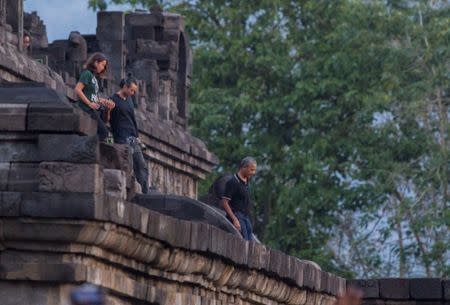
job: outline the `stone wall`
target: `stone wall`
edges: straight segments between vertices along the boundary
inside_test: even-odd
[[[347,285],[358,287],[363,291],[363,300],[362,305],[445,305],[450,304],[450,279],[428,278],[385,278],[383,279],[359,280],[352,280],[347,282]]]
[[[38,82],[61,93],[71,102],[75,102],[77,98],[73,90],[83,64],[91,53],[101,51],[109,57],[109,77],[101,81],[103,95],[109,96],[118,90],[117,83],[127,72],[131,72],[140,79],[140,89],[134,100],[140,135],[147,148],[144,153],[151,172],[149,178],[150,184],[156,186],[161,192],[182,195],[196,198],[198,181],[204,178],[218,162],[217,158],[209,152],[205,144],[200,140],[192,136],[187,129],[188,107],[188,92],[192,68],[191,52],[181,16],[174,14],[167,14],[156,8],[150,12],[139,12],[126,15],[122,12],[102,12],[98,14],[98,23],[96,35],[83,35],[77,32],[71,32],[66,40],[61,40],[48,44],[45,26],[36,12],[24,15],[22,0],[0,1],[0,86],[12,87],[12,83],[27,83],[26,93],[15,91],[15,94],[30,97],[34,95],[30,82]],[[24,28],[32,35],[33,43],[31,54],[21,50],[21,37]],[[21,16],[25,16],[21,22],[16,21]]]

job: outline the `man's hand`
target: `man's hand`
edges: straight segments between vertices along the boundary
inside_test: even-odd
[[[107,109],[111,110],[115,107],[115,103],[111,100],[110,99],[106,99],[100,98],[100,103],[106,107]]]
[[[238,229],[236,230],[241,231],[241,226],[239,220],[235,217],[233,220],[233,225]]]

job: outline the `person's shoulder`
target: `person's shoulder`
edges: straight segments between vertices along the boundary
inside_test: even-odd
[[[114,93],[111,97],[112,100],[117,104],[117,103],[120,99],[117,93]]]
[[[93,73],[88,69],[83,70],[80,74],[80,76],[82,75],[86,75],[93,76]]]
[[[236,178],[234,174],[232,175],[231,176],[226,183],[227,186],[234,186],[238,184],[238,180]]]
[[[90,79],[95,76],[93,74],[90,70],[86,69],[84,70],[80,73],[80,77],[78,78],[83,79]]]

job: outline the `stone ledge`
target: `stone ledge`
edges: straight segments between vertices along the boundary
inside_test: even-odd
[[[310,264],[288,256],[253,242],[244,241],[212,226],[193,222],[185,221],[166,216],[122,200],[88,193],[73,193],[31,192],[27,193],[7,192],[0,192],[0,216],[19,217],[16,221],[3,226],[3,239],[9,235],[8,240],[15,239],[39,240],[45,236],[50,240],[56,240],[68,242],[81,242],[77,238],[87,238],[87,236],[79,235],[83,227],[84,222],[90,220],[104,223],[105,229],[97,231],[89,240],[83,240],[84,244],[102,244],[107,249],[113,249],[126,256],[141,257],[148,256],[149,250],[141,243],[137,243],[132,248],[128,243],[130,238],[134,238],[131,232],[139,233],[142,238],[149,238],[182,250],[220,258],[234,266],[248,270],[253,270],[268,275],[274,275],[286,285],[295,285],[319,292],[325,292],[331,295],[336,295],[345,289],[345,280],[319,270]],[[23,217],[35,219],[48,219],[48,221],[57,223],[61,219],[74,220],[80,219],[81,223],[76,223],[70,226],[70,231],[63,235],[62,229],[45,228],[33,229],[28,232],[18,227]],[[120,236],[113,237],[113,231],[122,232]],[[97,241],[98,236],[103,239]],[[191,236],[196,236],[195,241]]]
[[[265,304],[302,304],[308,300],[309,305],[332,305],[334,296],[316,292],[284,282],[272,274],[266,274],[261,271],[247,269],[243,266],[235,266],[217,257],[171,247],[165,243],[158,242],[141,235],[136,235],[128,229],[111,224],[99,222],[19,219],[3,219],[0,223],[1,239],[5,249],[1,253],[1,268],[0,279],[12,280],[53,281],[61,282],[86,281],[100,285],[119,293],[135,298],[141,298],[136,293],[135,283],[148,283],[143,286],[148,286],[157,281],[165,282],[165,292],[172,292],[175,287],[198,287],[206,292],[223,293],[251,303],[258,302]]]
[[[377,279],[363,280],[365,279],[351,280],[347,281],[347,286],[355,286],[363,291],[363,298],[369,302],[372,300],[376,303],[377,301],[382,302],[385,300],[395,300],[399,302],[407,302],[414,301],[423,303],[425,301],[448,301],[450,297],[449,291],[450,287],[449,281],[437,278],[388,278],[384,279]]]

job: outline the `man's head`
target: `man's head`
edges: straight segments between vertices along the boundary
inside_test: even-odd
[[[24,33],[23,36],[23,47],[24,49],[28,49],[31,45],[32,41],[30,34],[26,33]]]
[[[123,95],[124,95],[127,97],[132,96],[137,92],[138,88],[138,83],[137,79],[132,76],[131,73],[129,73],[126,78],[121,80],[120,85],[121,90]]]
[[[244,177],[245,178],[249,178],[255,174],[256,172],[257,167],[257,163],[255,159],[252,157],[248,157],[250,156],[243,158],[240,163],[239,171],[240,175]]]

